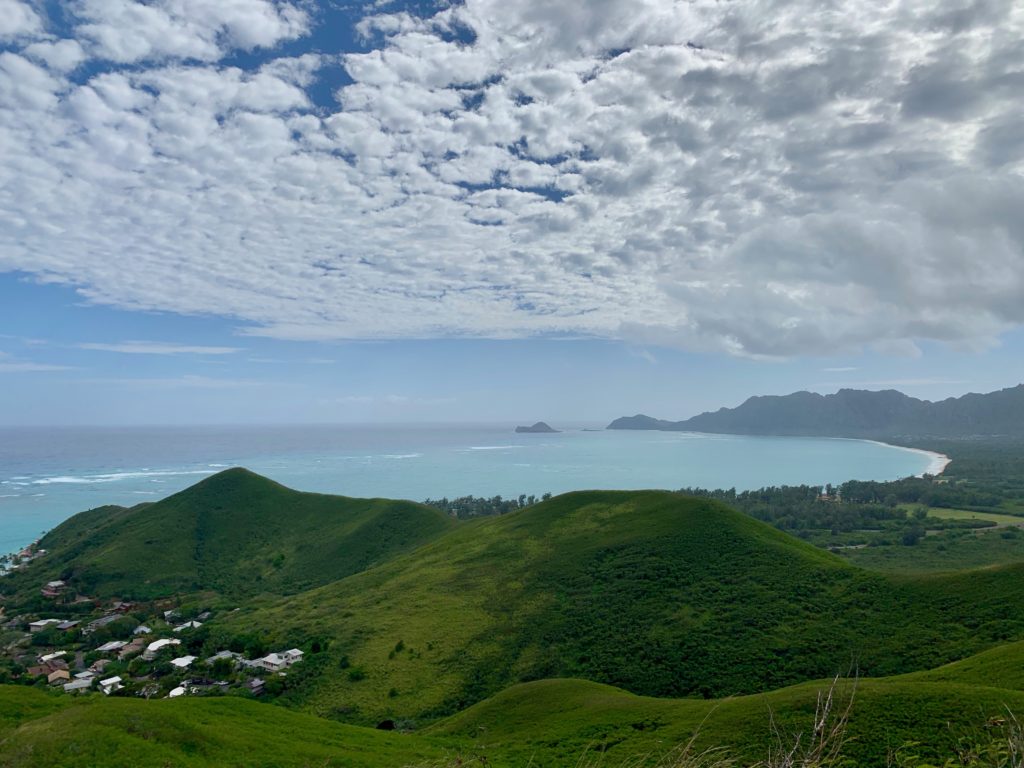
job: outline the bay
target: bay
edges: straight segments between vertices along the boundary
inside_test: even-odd
[[[574,424],[557,434],[515,434],[511,424],[354,426],[131,428],[0,428],[0,553],[18,549],[75,513],[106,504],[132,505],[163,498],[230,466],[243,466],[296,489],[354,496],[376,496],[417,500],[468,495],[483,496],[558,493],[574,490],[702,487],[747,490],[771,485],[840,483],[849,479],[888,480],[940,470],[943,462],[936,455],[865,441],[837,439],[758,437],[681,433],[606,431],[599,425]]]

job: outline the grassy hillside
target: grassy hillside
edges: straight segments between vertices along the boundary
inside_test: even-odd
[[[390,768],[436,760],[458,749],[443,742],[333,723],[319,718],[237,698],[189,699],[150,701],[93,696],[85,698],[59,697],[30,689],[0,686],[0,768],[48,767],[119,768],[124,766],[253,767],[357,766],[361,768]]]
[[[404,735],[347,725],[234,697],[153,701],[93,696],[82,698],[53,696],[38,690],[0,686],[0,768],[148,765],[175,766],[348,766],[352,768],[451,766],[459,765],[550,768],[573,765],[646,768],[696,736],[696,749],[719,748],[745,766],[764,759],[779,737],[787,746],[800,736],[807,742],[819,694],[828,688],[828,682],[809,683],[765,694],[716,701],[653,699],[587,681],[559,679],[520,684],[422,732]],[[1000,737],[987,723],[1009,711],[1024,712],[1024,693],[969,684],[887,680],[842,683],[836,690],[835,716],[853,702],[844,752],[850,766],[884,765],[889,754],[915,742],[912,754],[939,760],[952,755],[962,736],[976,741]]]
[[[330,649],[311,660],[317,670],[286,692],[287,701],[322,714],[360,723],[401,716],[426,721],[462,710],[514,683],[552,677],[584,678],[647,695],[713,697],[767,690],[836,673],[856,663],[865,675],[888,675],[931,667],[1024,635],[1024,567],[936,577],[896,578],[864,571],[712,501],[659,492],[588,492],[568,494],[520,512],[467,524],[411,553],[355,576],[303,594],[238,612],[229,620],[228,633],[259,626],[284,643],[331,637]]]
[[[90,594],[145,598],[209,589],[237,597],[262,592],[293,593],[345,577],[430,540],[456,524],[438,511],[412,502],[341,497],[297,492],[240,468],[218,474],[160,502],[127,509],[108,507],[75,516],[46,536],[40,544],[51,552],[26,574],[16,574],[12,581],[35,588],[47,578],[67,578],[79,591]]]
[[[746,764],[764,759],[776,740],[772,721],[787,747],[800,733],[807,742],[820,692],[828,691],[828,681],[803,684],[769,693],[715,701],[654,699],[633,695],[615,688],[578,680],[546,680],[516,686],[428,729],[426,733],[471,739],[479,752],[525,766],[531,758],[537,766],[571,765],[585,750],[604,755],[603,764],[622,765],[639,755],[662,755],[696,735],[695,749],[722,748]],[[836,715],[852,703],[844,755],[855,765],[870,766],[887,765],[887,755],[916,741],[913,753],[929,758],[949,757],[961,736],[982,734],[989,719],[1006,715],[1007,709],[1019,712],[1024,705],[1024,693],[974,685],[903,682],[880,679],[841,684],[836,690]]]

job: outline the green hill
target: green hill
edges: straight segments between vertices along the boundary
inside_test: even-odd
[[[812,682],[764,694],[715,701],[654,699],[583,680],[555,679],[517,685],[461,713],[415,734],[399,734],[345,724],[234,697],[163,700],[56,696],[23,687],[0,686],[0,768],[111,768],[127,765],[189,766],[196,768],[227,766],[388,768],[451,768],[455,766],[560,768],[567,765],[648,768],[695,737],[695,749],[715,748],[747,765],[764,759],[778,737],[788,745],[800,735],[807,743],[819,693],[828,690],[828,682]],[[976,743],[1001,737],[990,725],[995,718],[1024,710],[1024,693],[970,684],[914,682],[880,679],[837,685],[835,713],[841,713],[852,700],[843,766],[885,766],[889,754],[914,742],[913,753],[942,763],[967,735]]]
[[[856,663],[863,674],[881,676],[932,667],[1024,635],[1024,567],[922,578],[894,578],[854,568],[833,556],[716,503],[663,492],[584,492],[567,494],[519,512],[466,524],[413,552],[336,583],[234,614],[222,628],[228,633],[259,627],[281,642],[308,643],[311,638],[331,638],[330,649],[315,660],[317,670],[285,694],[293,704],[348,721],[372,723],[389,716],[428,720],[457,712],[517,682],[556,677],[584,678],[646,695],[716,697],[767,690],[844,671]]]
[[[633,695],[612,687],[579,680],[546,680],[518,685],[427,729],[425,733],[473,740],[477,750],[489,756],[499,756],[511,764],[572,765],[587,750],[603,755],[603,765],[627,765],[639,755],[662,756],[695,737],[694,750],[721,748],[747,765],[764,759],[776,740],[772,724],[787,747],[800,733],[807,743],[820,693],[829,691],[829,681],[816,681],[767,693],[712,701],[659,699]],[[834,716],[851,706],[844,755],[855,766],[886,766],[888,754],[915,741],[920,745],[912,751],[929,758],[949,757],[961,736],[979,737],[991,719],[1024,709],[1024,693],[976,685],[904,682],[884,678],[842,682],[835,688]]]
[[[126,766],[186,766],[190,768],[329,767],[390,768],[440,759],[451,749],[445,743],[337,723],[234,697],[153,701],[120,698],[55,696],[23,687],[0,686],[0,768],[58,767],[119,768]]]
[[[107,507],[74,516],[40,541],[49,554],[25,574],[14,575],[35,590],[47,578],[65,578],[80,592],[101,596],[116,595],[128,598],[148,598],[209,589],[236,597],[265,592],[281,594],[292,593],[341,579],[401,552],[408,551],[453,527],[456,523],[437,510],[411,502],[376,499],[359,499],[297,492],[241,468],[222,472],[162,501],[131,508]]]

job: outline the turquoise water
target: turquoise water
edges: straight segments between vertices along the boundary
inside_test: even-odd
[[[397,427],[344,427],[61,429],[0,429],[0,552],[13,551],[77,512],[109,503],[127,505],[161,499],[224,468],[241,465],[297,489],[361,496],[419,499],[471,495],[485,496],[554,493],[591,488],[667,488],[691,487],[752,489],[770,485],[839,483],[851,479],[889,480],[921,473],[934,466],[929,455],[869,442],[812,438],[781,438],[672,433],[589,430],[581,426],[553,435],[514,434],[511,424]]]

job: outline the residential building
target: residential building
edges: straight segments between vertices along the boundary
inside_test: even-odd
[[[165,648],[174,645],[180,645],[181,640],[165,638],[151,642],[146,649],[142,657],[147,660],[151,660]]]
[[[108,678],[99,682],[100,689],[105,695],[109,695],[114,692],[123,688],[122,679],[119,675],[114,677]]]

